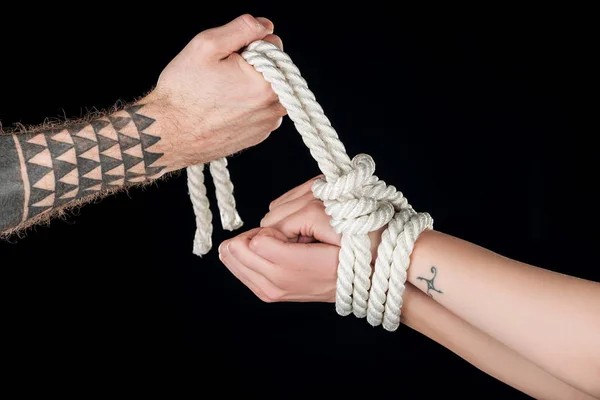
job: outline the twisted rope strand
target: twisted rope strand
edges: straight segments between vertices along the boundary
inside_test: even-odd
[[[270,83],[280,102],[286,109],[290,118],[294,123],[305,144],[318,164],[319,168],[328,179],[336,178],[341,174],[340,165],[345,165],[343,158],[338,152],[334,153],[328,151],[328,144],[320,134],[317,126],[312,120],[318,117],[318,108],[309,108],[317,102],[310,103],[309,99],[315,97],[308,88],[304,80],[289,58],[276,46],[270,43],[261,41],[250,44],[242,54],[243,58],[259,72],[263,74],[266,81]],[[306,97],[298,96],[296,92],[301,90]],[[336,159],[336,155],[342,159],[339,165]],[[294,83],[294,87],[290,84],[290,80]],[[278,65],[281,65],[283,69],[279,69]],[[275,59],[268,57],[272,55]]]
[[[212,214],[210,210],[209,202],[206,193],[206,188],[204,182],[204,165],[194,165],[187,168],[187,181],[189,194],[192,202],[196,223],[196,230],[193,245],[193,254],[200,256],[207,254],[212,246]]]
[[[243,223],[236,209],[235,199],[233,195],[233,185],[231,181],[229,172],[227,168],[227,162],[226,158],[220,158],[210,163],[209,167],[215,188],[217,201],[220,212],[220,216],[223,229],[230,231],[236,230],[241,227]]]
[[[265,41],[257,41],[250,44],[241,55],[251,65],[270,83],[324,176],[314,182],[312,189],[314,196],[323,201],[327,215],[331,216],[331,224],[335,231],[342,235],[336,286],[336,311],[341,315],[353,314],[368,321],[372,326],[383,325],[385,330],[394,331],[399,327],[404,289],[411,255],[415,243],[421,232],[433,228],[433,220],[429,214],[416,212],[401,193],[393,186],[387,184],[374,175],[376,164],[368,154],[359,154],[350,159],[334,128],[290,57],[276,46]],[[188,167],[188,185],[196,219],[197,228],[194,244],[194,254],[203,255],[211,249],[212,219],[206,196],[202,166]],[[210,169],[217,192],[217,200],[224,229],[235,230],[243,224],[236,210],[226,158],[210,162]],[[371,265],[372,258],[369,234],[386,226],[372,272]]]

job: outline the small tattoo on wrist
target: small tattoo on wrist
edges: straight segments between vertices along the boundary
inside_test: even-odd
[[[427,289],[426,294],[433,298],[432,294],[429,292],[434,291],[438,293],[443,294],[443,291],[440,290],[435,287],[434,281],[437,275],[437,268],[433,265],[430,269],[433,275],[431,278],[417,277],[418,281],[419,280],[425,281],[427,285]]]

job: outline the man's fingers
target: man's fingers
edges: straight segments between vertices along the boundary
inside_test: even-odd
[[[268,19],[264,17],[256,17],[256,20],[262,24],[268,31],[273,32],[274,30],[274,26],[273,22]]]
[[[286,115],[287,115],[287,110],[280,102],[278,98],[277,101],[272,104],[274,105],[271,106],[273,114],[282,117]],[[280,118],[280,122],[279,125],[281,124],[282,118]]]
[[[222,26],[205,30],[199,34],[199,43],[201,47],[206,53],[207,57],[218,60],[225,58],[256,40],[262,39],[273,32],[273,23],[265,18],[255,18],[249,14],[245,14]]]
[[[272,209],[264,216],[260,222],[260,227],[266,227],[271,226],[279,222],[290,215],[298,211],[308,204],[312,201],[316,201],[311,191],[304,194],[299,197],[283,203],[276,207]]]
[[[303,195],[308,192],[312,193],[312,185],[316,179],[323,177],[323,175],[318,175],[299,186],[295,187],[270,203],[269,210],[271,210],[286,202],[290,201]]]
[[[280,37],[276,35],[272,34],[270,34],[261,39],[267,42],[271,43],[279,47],[279,49],[283,50],[283,43]]]

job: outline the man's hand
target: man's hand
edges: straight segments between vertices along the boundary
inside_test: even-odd
[[[140,100],[113,112],[90,115],[80,120],[46,124],[37,127],[0,132],[0,237],[8,236],[61,213],[68,207],[111,193],[124,187],[156,179],[169,172],[215,160],[259,143],[281,124],[281,119],[286,113],[266,80],[236,52],[252,42],[261,39],[282,47],[280,38],[272,34],[274,26],[268,19],[244,15],[223,26],[206,30],[197,35],[162,71],[155,89]]]
[[[157,102],[166,110],[177,127],[169,139],[179,160],[179,165],[170,166],[180,168],[202,163],[226,156],[259,143],[266,139],[270,133],[278,128],[286,111],[280,104],[270,85],[263,77],[237,53],[253,41],[264,40],[283,48],[281,39],[273,34],[274,24],[266,18],[256,18],[245,14],[223,26],[202,31],[168,64],[161,74],[156,87],[145,102]]]
[[[338,259],[341,241],[341,236],[336,233],[329,223],[330,218],[326,213],[322,202],[314,197],[310,188],[316,178],[309,181],[293,189],[271,203],[270,210],[261,221],[261,228],[254,229],[222,243],[219,249],[220,258],[230,271],[262,300],[268,302],[284,301],[307,302],[335,302]],[[371,234],[372,250],[375,256],[381,236],[381,230]]]

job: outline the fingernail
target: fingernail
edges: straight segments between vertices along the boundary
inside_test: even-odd
[[[265,28],[271,32],[273,29],[273,25],[271,21],[263,17],[258,21],[265,27]]]

